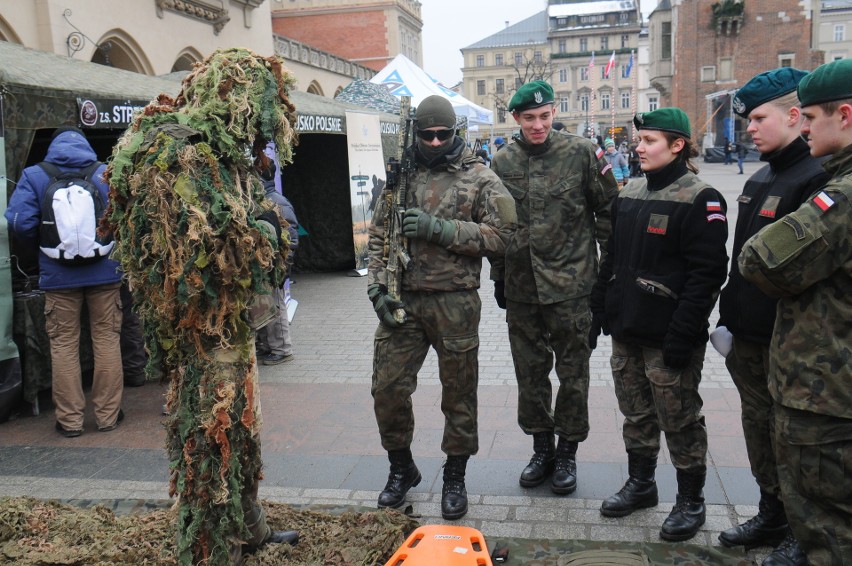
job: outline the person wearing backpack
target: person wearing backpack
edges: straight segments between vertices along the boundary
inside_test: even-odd
[[[108,257],[112,244],[111,238],[97,237],[95,230],[107,203],[108,187],[102,178],[106,165],[97,162],[96,153],[80,129],[63,125],[54,134],[44,162],[24,169],[5,213],[11,231],[23,240],[35,243],[39,246],[39,287],[45,292],[45,327],[50,340],[52,371],[52,397],[56,414],[56,430],[65,437],[76,437],[83,433],[85,399],[83,391],[79,353],[81,311],[85,303],[88,311],[94,358],[94,372],[91,396],[98,430],[104,432],[114,430],[125,416],[121,410],[123,379],[120,339],[122,316],[120,293],[121,274],[118,263]]]

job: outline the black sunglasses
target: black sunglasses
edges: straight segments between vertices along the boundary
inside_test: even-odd
[[[445,141],[451,138],[454,134],[454,129],[446,129],[437,131],[429,130],[417,130],[418,137],[425,141],[429,142],[433,141],[436,137],[440,141]]]

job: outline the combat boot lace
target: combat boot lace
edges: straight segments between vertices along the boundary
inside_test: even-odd
[[[798,542],[788,528],[787,533],[781,544],[770,553],[762,562],[762,566],[807,566],[808,562],[807,557]]]
[[[783,504],[778,497],[761,491],[758,514],[754,517],[745,522],[720,533],[719,540],[726,547],[744,546],[747,551],[760,546],[778,546],[784,539],[788,529],[788,524]]]
[[[557,448],[554,461],[554,469],[551,481],[551,489],[553,493],[560,495],[566,495],[575,491],[577,486],[576,463],[576,455],[578,443],[560,438]]]
[[[465,483],[465,473],[468,456],[448,456],[447,461],[444,466],[441,506],[442,517],[446,520],[456,520],[461,518],[468,512],[468,500]]]
[[[706,520],[706,510],[703,495],[703,490],[707,469],[703,467],[699,470],[677,470],[678,493],[676,497],[676,502],[671,512],[662,525],[660,533],[661,538],[668,541],[684,541],[693,537]]]
[[[386,486],[378,496],[378,508],[400,508],[403,504],[407,493],[412,487],[416,487],[421,481],[422,477],[412,458],[410,450],[389,451],[390,470]]]
[[[524,469],[520,477],[519,482],[522,487],[534,487],[539,485],[545,481],[553,472],[555,457],[555,443],[553,433],[547,432],[533,433],[534,449],[534,453],[529,463]]]
[[[601,509],[601,514],[608,517],[622,517],[630,514],[637,510],[655,506],[659,503],[657,486],[655,480],[656,458],[646,457],[628,452],[628,469],[629,477],[622,489],[602,502]]]

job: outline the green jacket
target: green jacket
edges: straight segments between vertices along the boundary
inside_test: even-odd
[[[502,256],[511,233],[515,227],[515,213],[514,204],[506,189],[489,169],[466,146],[452,162],[429,169],[419,164],[411,176],[407,194],[407,208],[417,207],[439,218],[455,220],[456,232],[452,243],[447,247],[417,239],[410,239],[408,243],[411,264],[402,276],[402,289],[410,291],[459,291],[479,288],[482,256],[495,257]],[[383,257],[386,202],[384,197],[379,199],[369,231],[368,285],[375,283],[387,285],[387,259]]]
[[[536,304],[550,304],[589,295],[597,277],[598,263],[598,244],[603,251],[611,231],[610,204],[619,191],[611,166],[591,141],[578,136],[551,131],[544,145],[530,145],[518,136],[514,143],[494,155],[491,166],[515,199],[519,224],[508,245],[504,260],[492,260],[491,280],[505,280],[505,297],[513,301]]]
[[[852,270],[852,144],[823,164],[832,177],[824,187],[813,194],[801,207],[761,231],[746,242],[738,260],[742,275],[772,297],[780,297],[770,349],[770,391],[776,402],[790,408],[839,417],[852,420]]]

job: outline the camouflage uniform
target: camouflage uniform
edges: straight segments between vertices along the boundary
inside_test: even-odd
[[[546,141],[539,145],[529,144],[521,137],[494,156],[492,166],[515,199],[518,216],[518,227],[507,247],[505,259],[492,260],[491,279],[504,281],[509,335],[519,392],[518,422],[524,433],[553,432],[570,441],[582,442],[588,435],[588,393],[590,348],[587,339],[591,319],[588,308],[588,297],[596,277],[598,264],[597,243],[603,246],[610,233],[609,206],[618,189],[611,168],[592,142],[580,137],[551,131]],[[552,389],[549,378],[555,355],[559,382],[555,411],[551,410]]]
[[[775,320],[776,300],[769,297],[742,277],[736,263],[732,262],[728,281],[720,296],[720,318],[717,326],[725,326],[734,336],[733,348],[725,361],[741,397],[743,431],[752,472],[762,492],[780,497],[772,436],[773,432],[772,399],[768,391],[769,345]],[[732,258],[738,256],[745,241],[766,226],[772,224],[797,208],[817,189],[825,184],[829,177],[821,165],[822,160],[811,157],[807,142],[797,137],[792,143],[764,158],[768,163],[748,179],[738,200],[739,210],[733,245]]]
[[[770,392],[775,402],[775,438],[779,465],[778,470],[784,502],[793,532],[813,564],[852,564],[852,483],[848,480],[852,465],[852,361],[849,354],[852,349],[852,208],[852,148],[850,144],[824,164],[833,179],[797,210],[746,241],[738,261],[742,275],[771,296],[779,297],[775,328],[770,347]]]
[[[726,205],[720,194],[687,170],[685,164],[674,162],[644,179],[634,180],[620,192],[612,208],[613,231],[592,297],[592,311],[605,316],[613,339],[612,367],[619,407],[624,416],[623,437],[628,452],[651,458],[658,457],[660,431],[664,431],[672,461],[678,470],[700,470],[706,465],[707,435],[701,409],[703,403],[698,391],[707,338],[708,318],[725,278],[727,263],[725,244],[727,238]],[[664,361],[664,343],[674,337],[689,345],[691,353],[687,366],[682,370],[670,368]]]
[[[452,243],[446,247],[420,239],[409,239],[411,263],[402,278],[402,298],[409,319],[397,329],[380,325],[376,331],[372,388],[375,412],[384,448],[389,451],[409,448],[413,435],[414,423],[411,395],[415,391],[417,374],[431,345],[436,350],[442,387],[442,409],[446,418],[442,450],[449,455],[472,455],[478,451],[477,413],[478,351],[478,329],[481,305],[478,293],[482,256],[501,256],[515,224],[514,204],[499,179],[474,156],[468,148],[463,147],[457,157],[447,165],[428,169],[419,164],[411,176],[407,196],[407,208],[417,207],[437,218],[455,220],[456,232]],[[368,283],[387,285],[386,260],[383,253],[386,199],[381,198],[370,227]]]

